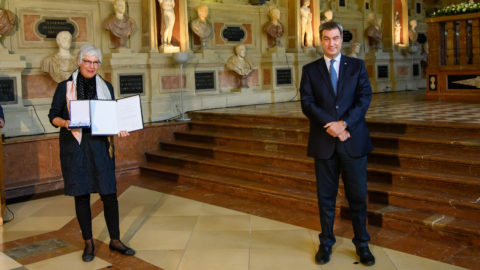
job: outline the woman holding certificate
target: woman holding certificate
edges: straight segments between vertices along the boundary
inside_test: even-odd
[[[81,49],[77,61],[79,67],[67,80],[59,83],[54,95],[48,118],[54,126],[61,128],[59,138],[61,167],[64,180],[64,194],[75,197],[75,210],[85,244],[82,256],[83,261],[87,262],[94,259],[94,244],[92,234],[92,227],[90,203],[90,193],[99,193],[103,202],[105,218],[110,237],[109,249],[131,257],[136,252],[120,241],[118,201],[116,191],[115,165],[113,143],[113,138],[108,136],[92,136],[89,127],[77,128],[72,127],[70,121],[70,100],[114,100],[114,93],[112,85],[97,74],[102,60],[102,55],[99,49],[91,45],[84,45]],[[124,137],[130,134],[126,131],[120,131],[117,136]]]

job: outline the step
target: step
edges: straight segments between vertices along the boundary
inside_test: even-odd
[[[214,112],[190,112],[189,115],[194,122],[199,121],[204,122],[227,123],[246,124],[250,125],[267,124],[278,124],[283,125],[287,124],[293,127],[299,127],[308,126],[309,121],[306,117],[284,116],[268,114],[254,114],[236,113]]]
[[[368,178],[370,182],[377,182],[386,183],[391,185],[418,189],[426,189],[440,191],[448,190],[450,192],[458,194],[473,193],[480,193],[480,178],[452,174],[450,173],[441,173],[434,171],[429,171],[407,168],[401,168],[397,166],[391,166],[369,162],[367,171],[368,173]]]
[[[232,162],[236,161],[237,162],[282,168],[302,171],[312,171],[314,168],[313,163],[313,159],[305,155],[298,155],[286,153],[259,151],[240,149],[239,148],[233,149],[229,147],[219,146],[213,146],[209,144],[195,142],[175,140],[174,142],[166,141],[161,142],[161,150],[172,151],[178,151],[182,153],[188,153],[195,154],[200,156],[225,160]]]
[[[302,190],[295,188],[290,188],[252,181],[250,181],[236,177],[218,176],[217,174],[197,171],[173,165],[154,163],[156,162],[147,162],[141,166],[142,172],[148,175],[154,175],[171,180],[175,180],[181,183],[188,183],[210,190],[218,192],[223,192],[233,196],[248,197],[264,202],[275,203],[280,205],[287,206],[309,211],[318,212],[317,207],[316,193],[312,191]]]
[[[442,173],[473,177],[480,177],[480,157],[464,156],[456,155],[456,156],[439,153],[435,155],[429,154],[424,155],[416,153],[403,153],[397,150],[376,147],[372,153],[370,153],[368,158],[370,164],[380,164],[402,168],[419,169],[417,170],[432,171]]]
[[[189,123],[190,130],[195,131],[208,131],[217,133],[256,138],[280,140],[291,140],[294,142],[303,143],[307,144],[309,131],[308,126],[295,128],[295,127],[265,124],[261,125],[251,125],[232,123],[222,123],[193,121]]]
[[[291,139],[272,139],[254,138],[228,134],[224,134],[208,131],[201,131],[189,130],[191,131],[179,132],[174,133],[177,140],[198,142],[207,143],[217,146],[225,146],[233,148],[237,148],[253,150],[257,150],[277,152],[293,153],[300,152],[305,153],[307,152],[306,145],[297,142]]]
[[[422,236],[429,237],[435,239],[441,239],[444,241],[458,241],[468,245],[480,246],[480,223],[474,220],[452,217],[454,216],[441,215],[431,211],[414,210],[406,208],[377,203],[368,202],[367,206],[368,224],[385,228],[395,229],[400,231],[409,232],[415,231],[420,232]],[[349,209],[347,204],[340,204],[340,216],[345,219],[350,219]]]
[[[380,132],[372,132],[370,133],[374,146],[377,148],[397,149],[404,153],[411,153],[418,152],[419,145],[421,145],[423,154],[430,154],[443,153],[451,155],[471,156],[473,158],[480,157],[480,138],[455,138],[441,137],[443,138],[420,135],[405,135]]]
[[[157,150],[146,152],[147,160],[151,162],[157,162],[161,164],[175,165],[183,168],[232,177],[238,177],[254,181],[268,183],[276,185],[298,188],[316,192],[315,178],[313,172],[301,171],[264,166],[256,164],[241,163],[202,157],[191,154]]]
[[[401,135],[405,135],[414,137],[420,134],[424,136],[440,138],[449,138],[453,140],[458,139],[467,138],[480,139],[480,125],[476,124],[467,124],[463,123],[459,124],[453,123],[425,122],[410,122],[400,121],[396,122],[391,120],[387,121],[372,119],[367,119],[368,127],[370,132],[380,132]]]

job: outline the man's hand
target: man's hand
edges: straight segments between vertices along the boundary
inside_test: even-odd
[[[339,140],[342,142],[346,141],[349,137],[350,139],[350,133],[346,130],[344,130],[344,132],[338,136]]]
[[[0,128],[3,128],[5,126],[5,122],[4,119],[0,118]]]
[[[346,126],[344,125],[343,120],[339,120],[341,121],[330,122],[325,125],[324,128],[326,128],[327,133],[333,137],[338,137],[346,130]]]

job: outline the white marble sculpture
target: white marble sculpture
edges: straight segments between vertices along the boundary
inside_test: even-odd
[[[369,26],[365,31],[366,36],[367,36],[369,47],[370,50],[373,50],[380,49],[382,44],[383,36],[381,29],[381,26],[382,20],[380,17],[376,18],[374,13],[370,13],[368,16]]]
[[[246,47],[242,44],[236,46],[234,51],[235,55],[231,56],[227,61],[226,66],[226,68],[233,71],[239,75],[243,77],[246,77],[252,72],[253,66],[250,61],[246,58]]]
[[[323,12],[323,17],[320,23],[322,24],[326,22],[328,22],[333,20],[333,11],[331,10],[327,10]]]
[[[104,23],[104,29],[110,31],[110,36],[114,47],[121,48],[126,48],[126,39],[131,35],[135,28],[134,22],[129,16],[124,14],[125,13],[126,5],[125,0],[114,0],[113,3],[115,14],[110,16]]]
[[[76,57],[75,57],[70,54],[70,50],[72,38],[72,35],[67,31],[62,31],[57,34],[56,40],[59,48],[57,53],[53,55],[48,56],[42,60],[41,65],[42,71],[49,73],[52,79],[58,83],[68,79],[71,74],[74,70],[78,68],[77,61]]]
[[[400,44],[401,40],[401,25],[398,11],[395,12],[394,25],[394,44]]]
[[[301,36],[300,34],[302,47],[312,47],[313,43],[312,21],[312,14],[310,8],[310,0],[304,0],[303,3],[302,7],[300,9],[301,31]]]
[[[271,39],[275,40],[275,45],[274,43],[273,47],[278,46],[278,47],[282,47],[281,38],[283,36],[284,32],[284,27],[282,23],[280,21],[280,11],[278,8],[274,7],[269,10],[269,13],[270,21],[266,23],[264,27],[264,31]]]
[[[351,51],[349,55],[348,56],[356,58],[358,58],[360,52],[361,46],[362,45],[358,42],[354,42],[351,47]]]
[[[3,36],[9,33],[15,25],[15,16],[11,11],[4,9],[0,8],[0,42],[2,37]],[[4,48],[4,47],[1,43],[0,46],[0,53],[8,54],[8,50]]]
[[[410,24],[409,35],[409,42],[411,45],[415,44],[415,45],[417,44],[418,34],[416,31],[417,23],[418,22],[414,19],[413,19],[408,23]]]
[[[161,8],[162,23],[161,24],[161,35],[162,45],[165,46],[172,46],[171,40],[172,40],[173,29],[175,22],[175,13],[174,9],[175,5],[175,1],[173,0],[158,0],[159,3]]]
[[[209,11],[207,6],[205,5],[200,5],[197,9],[197,15],[198,17],[191,22],[190,25],[192,32],[200,38],[202,44],[202,48],[207,48],[207,43],[210,38],[211,38],[213,31],[211,23],[209,22],[207,18]]]

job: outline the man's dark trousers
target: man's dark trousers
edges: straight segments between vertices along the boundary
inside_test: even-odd
[[[366,219],[367,173],[366,169],[367,161],[367,156],[357,158],[353,158],[346,152],[344,143],[337,140],[335,146],[335,150],[332,157],[328,159],[322,159],[316,158],[315,163],[318,203],[320,211],[320,216],[322,232],[319,237],[322,245],[326,247],[331,247],[335,242],[335,237],[333,229],[335,214],[335,206],[338,189],[339,179],[340,172],[344,183],[346,197],[349,203],[350,212],[355,236],[352,240],[356,247],[368,246],[370,237],[366,229]]]

